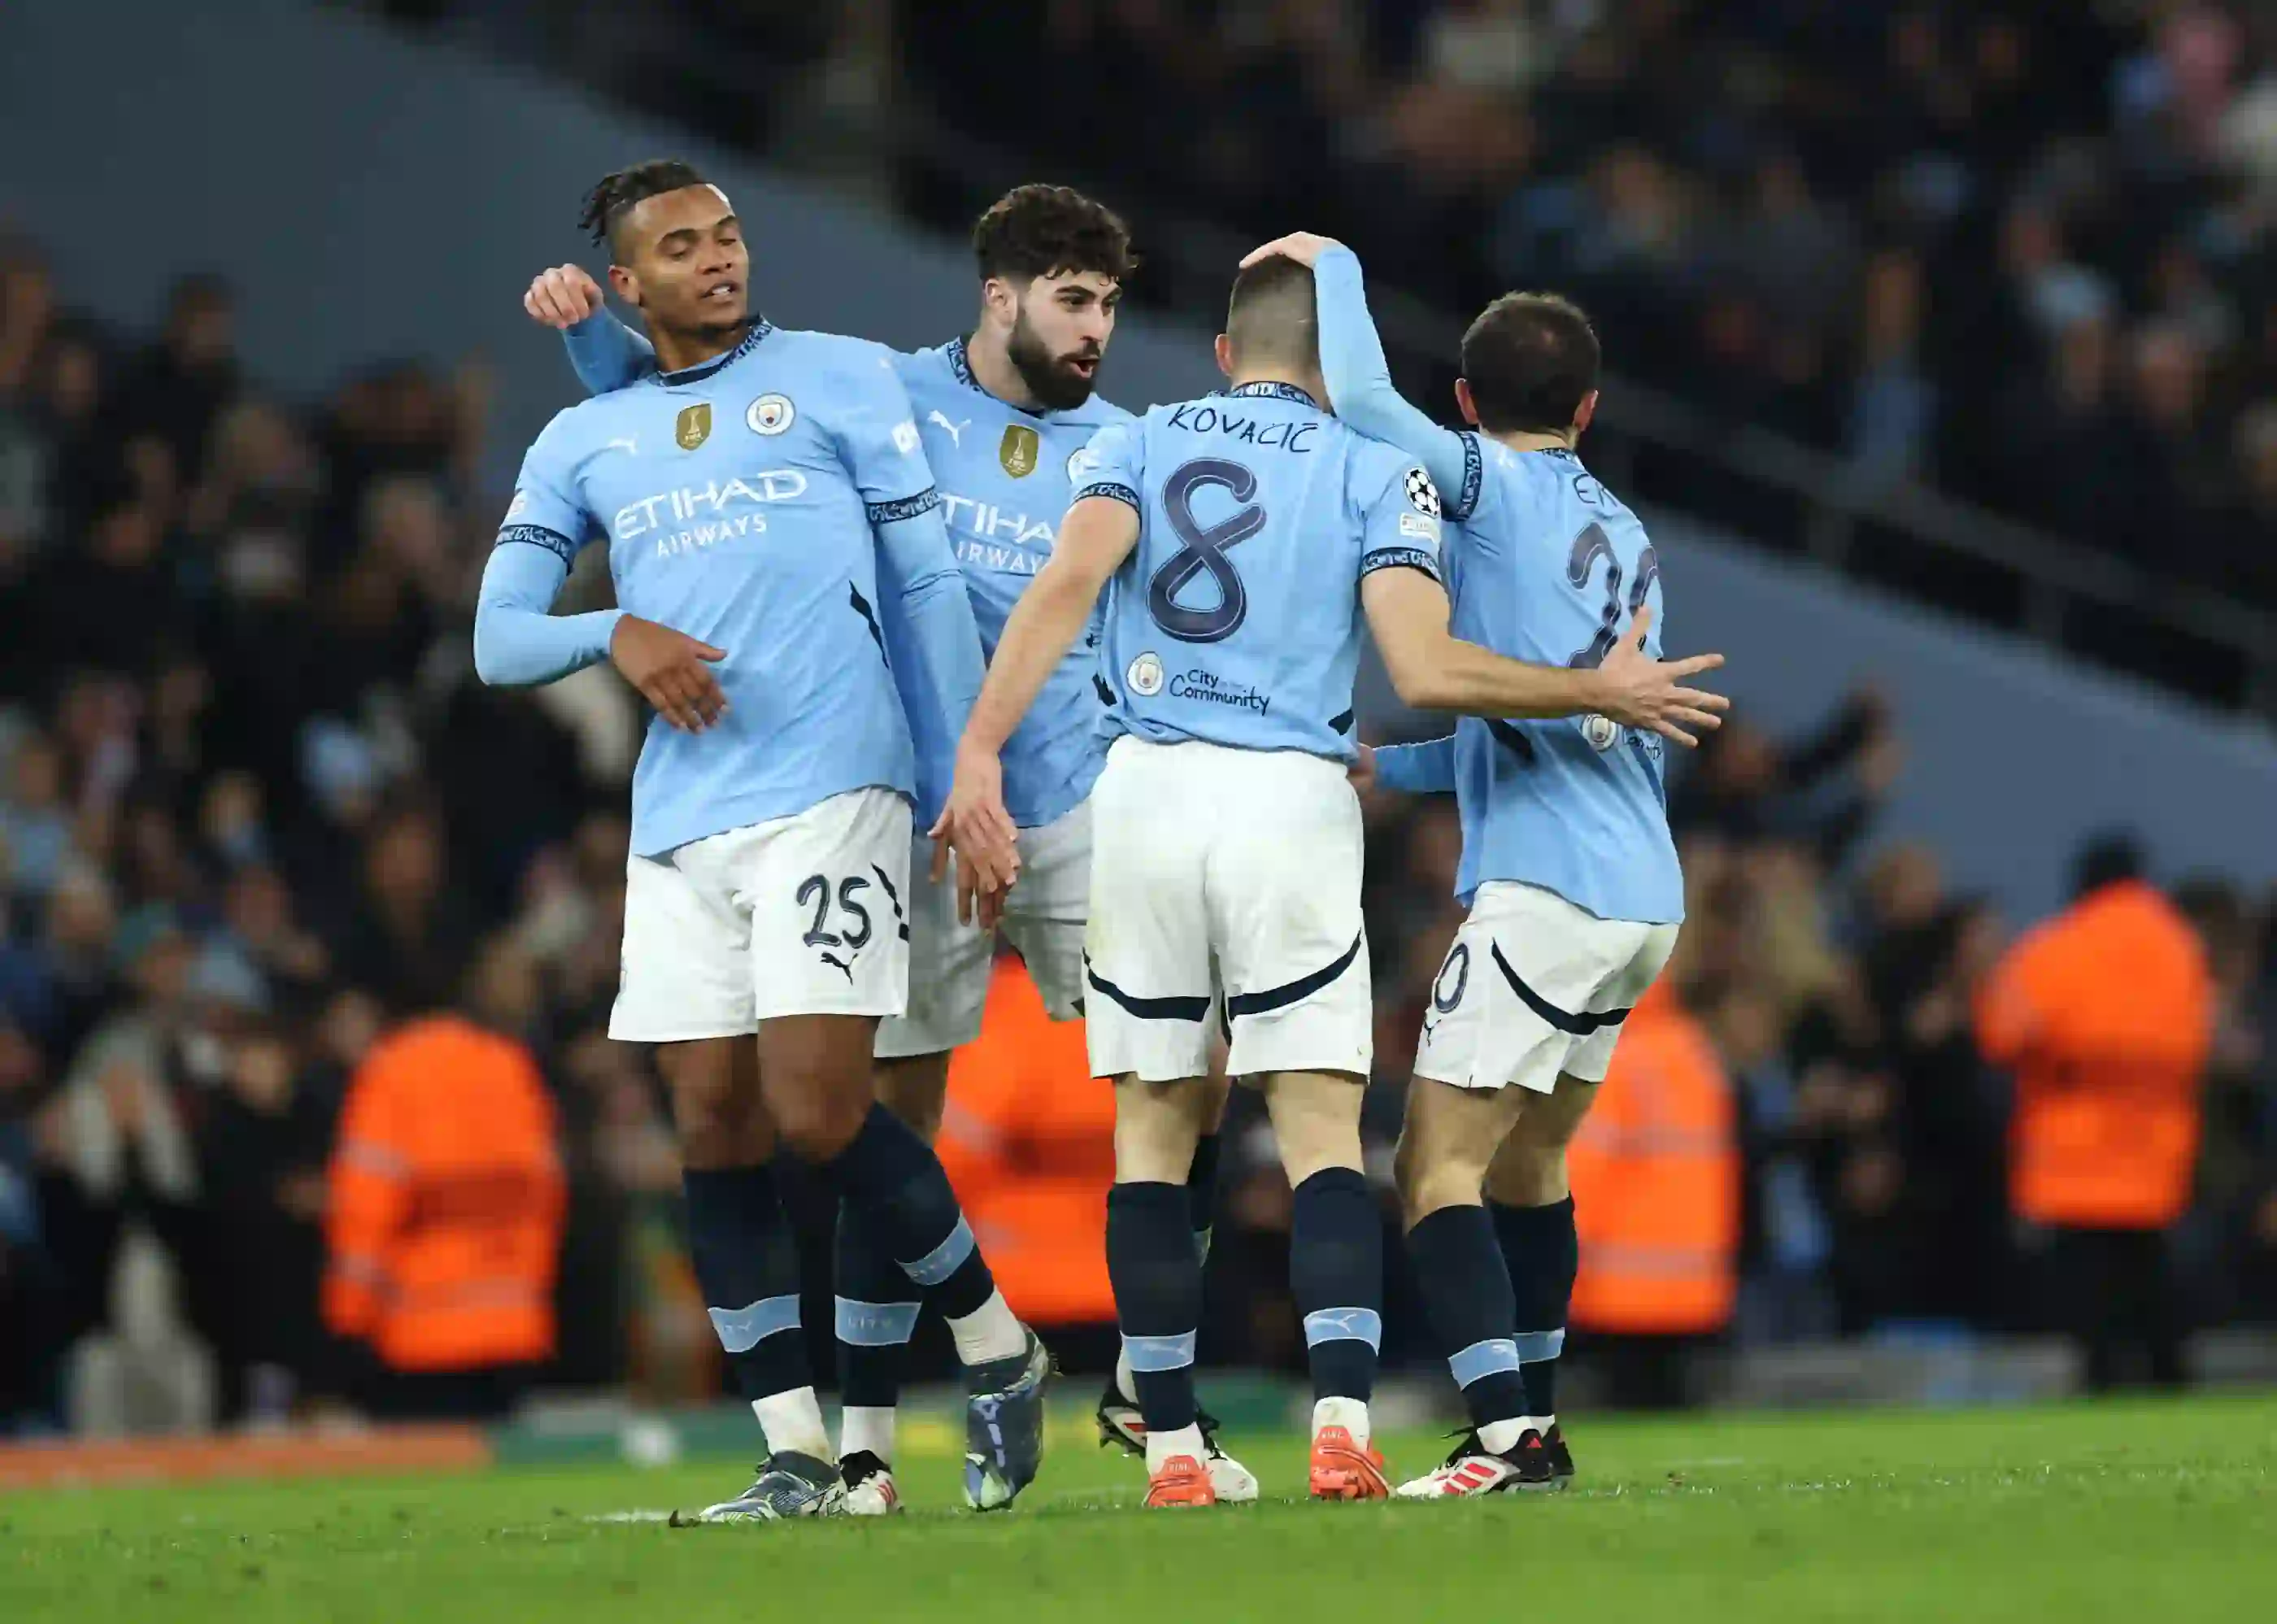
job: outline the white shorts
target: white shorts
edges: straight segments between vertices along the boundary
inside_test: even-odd
[[[991,931],[957,922],[953,877],[936,886],[929,881],[933,843],[920,836],[911,850],[910,995],[906,1014],[881,1024],[875,1053],[886,1059],[943,1053],[963,1047],[980,1036],[995,943]],[[1020,876],[1008,895],[1000,928],[1024,961],[1053,1020],[1073,1020],[1084,1010],[1083,949],[1089,901],[1093,818],[1088,799],[1049,824],[1019,831]]]
[[[1206,1075],[1210,1066],[1212,995],[1222,992],[1233,1077],[1294,1070],[1367,1074],[1372,1063],[1373,1015],[1369,964],[1360,906],[1363,835],[1359,803],[1338,762],[1299,752],[1244,751],[1195,741],[1165,745],[1126,736],[1116,741],[1092,797],[1095,843],[1087,943],[1087,1033],[1093,1073],[1163,1080]]]
[[[1602,919],[1550,890],[1520,882],[1491,882],[1481,886],[1435,982],[1415,1065],[1416,1075],[1469,1088],[1494,1089],[1514,1084],[1541,1093],[1553,1092],[1561,1074],[1596,1083],[1605,1079],[1625,1018],[1666,964],[1677,940],[1678,926]]]
[[[696,840],[658,859],[634,856],[628,864],[621,985],[610,1021],[610,1036],[625,1041],[665,1042],[749,1034],[764,1020],[808,1014],[897,1015],[905,1007],[910,934],[906,915],[912,814],[907,799],[891,789],[867,788],[837,795],[798,813]]]

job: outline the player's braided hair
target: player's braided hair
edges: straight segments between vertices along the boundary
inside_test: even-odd
[[[587,194],[579,222],[596,243],[612,243],[616,230],[627,214],[640,202],[654,195],[708,183],[694,166],[680,159],[655,159],[638,164],[603,177]]]
[[[1572,425],[1583,398],[1597,388],[1602,351],[1591,322],[1580,307],[1560,294],[1537,292],[1507,294],[1491,302],[1465,332],[1460,362],[1482,426],[1489,432],[1562,432]]]
[[[1070,187],[1032,183],[1014,188],[984,211],[973,227],[971,240],[982,279],[1001,278],[1024,284],[1042,276],[1093,272],[1120,280],[1129,278],[1140,263],[1131,252],[1129,227],[1113,210]]]

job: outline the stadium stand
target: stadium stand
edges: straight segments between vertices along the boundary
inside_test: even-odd
[[[368,1392],[374,1373],[316,1315],[325,1172],[348,1079],[385,1032],[449,1008],[527,1045],[553,1099],[569,1186],[551,1384],[686,1397],[715,1379],[674,1236],[678,1179],[648,1063],[600,1035],[615,978],[628,715],[604,672],[541,703],[483,690],[468,660],[469,601],[497,507],[483,477],[491,377],[379,359],[316,401],[285,399],[239,362],[230,286],[186,276],[153,332],[95,318],[28,237],[0,246],[0,1430],[263,1418]],[[902,8],[902,60],[943,126],[984,142],[1179,107],[1160,141],[1070,147],[1069,161],[1130,189],[1136,215],[1307,222],[1348,234],[1387,275],[1451,311],[1513,278],[1576,286],[1618,333],[1624,368],[1698,412],[1771,426],[1873,482],[1928,481],[2140,568],[2277,606],[2277,295],[2272,285],[2277,68],[2243,8],[1973,9],[1604,4],[1213,7],[1209,29],[1160,3]],[[2049,1328],[2007,1198],[2008,1084],[1976,1043],[1971,1003],[2015,925],[1945,880],[1938,852],[1885,834],[1907,719],[1863,692],[1802,737],[1735,724],[1693,764],[1676,804],[1702,949],[1679,989],[1735,1090],[1745,1179],[1735,1338],[1746,1346],[1937,1321],[1989,1334]],[[2277,1321],[2277,913],[2217,876],[2176,889],[2207,949],[2216,1005],[2192,1201],[2168,1238],[2186,1322]],[[1385,799],[1370,807],[1370,920],[1380,997],[1375,1145],[1384,1149],[1431,977],[1454,926],[1452,812]],[[820,77],[882,50],[881,7],[654,7],[660,49],[729,25],[730,62],[766,55],[781,94],[672,103],[735,142],[781,150]],[[1285,1292],[1287,1193],[1247,1106],[1234,1123],[1204,1336],[1215,1363],[1300,1364]],[[513,7],[511,20],[435,1],[374,8],[596,73],[609,64],[566,4]],[[1752,534],[1763,491],[1702,479],[1671,498]],[[903,164],[902,198],[935,223],[965,205],[933,164]],[[2160,675],[2207,688],[2192,654]]]

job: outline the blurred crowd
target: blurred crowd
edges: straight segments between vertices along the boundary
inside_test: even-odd
[[[602,1035],[614,986],[635,703],[605,668],[530,696],[484,690],[471,671],[469,609],[497,508],[474,484],[490,389],[483,371],[377,364],[320,401],[278,400],[239,367],[229,287],[186,278],[151,332],[111,331],[73,311],[32,243],[0,241],[0,1427],[277,1418],[323,1401],[385,1412],[404,1384],[340,1284],[343,1181],[383,1170],[389,1146],[341,1131],[355,1094],[398,1073],[407,1024],[448,1010],[506,1048],[461,1043],[468,1101],[489,1076],[537,1077],[564,1198],[544,1277],[555,1326],[525,1375],[570,1387],[630,1382],[661,1399],[710,1391],[716,1353],[681,1253],[677,1159],[648,1056]],[[1511,280],[1567,280],[1640,336],[1622,347],[1754,416],[2030,502],[2075,499],[2082,482],[2189,476],[2189,499],[2266,501],[2276,454],[2244,402],[2270,382],[2252,255],[2265,252],[2270,94],[2240,19],[2180,5],[2149,30],[2083,7],[1949,18],[1761,4],[1387,7],[1331,28],[1338,6],[1219,6],[1215,28],[1172,34],[1162,4],[910,8],[912,58],[960,78],[963,116],[1068,131],[1135,187],[1207,185],[1211,205],[1238,211],[1265,185],[1314,187],[1306,216],[1451,300]],[[1999,1330],[2032,1321],[2016,1274],[2032,1261],[2004,1175],[2011,1101],[1978,1046],[1971,1010],[2005,932],[1981,901],[1947,893],[1934,853],[1880,842],[1876,814],[1903,758],[1893,719],[1868,694],[1801,741],[1731,728],[1692,765],[1677,797],[1694,909],[1679,988],[1737,1103],[1745,1193],[1736,1336],[1762,1341],[1930,1320]],[[2173,1236],[2189,1320],[2277,1317],[2277,1120],[2270,910],[2215,880],[2181,888],[2219,993],[2195,1201]],[[1382,1013],[1370,1140],[1386,1174],[1405,1063],[1455,919],[1451,806],[1373,804],[1369,911]],[[1287,1192],[1237,1094],[1207,1334],[1212,1362],[1296,1366],[1284,1300]],[[1976,467],[1966,418],[2068,379],[2100,343],[2112,454],[2052,445],[2028,469]],[[2041,75],[2055,58],[2108,72]]]
[[[1215,218],[1253,237],[1301,224],[1351,240],[1380,278],[1466,314],[1511,286],[1568,290],[1598,317],[1616,368],[1708,408],[1715,423],[1762,425],[1846,458],[1863,482],[1928,481],[2169,574],[2277,605],[2277,11],[2241,0],[2102,0],[2098,4],[1877,0],[1012,0],[979,8],[904,4],[902,63],[926,103],[948,126],[1014,151],[1049,150],[1139,219]]]

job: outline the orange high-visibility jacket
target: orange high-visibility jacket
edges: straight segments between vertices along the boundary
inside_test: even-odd
[[[323,1294],[324,1318],[334,1332],[367,1340],[389,1367],[404,1371],[461,1370],[548,1359],[555,1347],[552,1293],[567,1201],[552,1103],[528,1049],[453,1015],[415,1020],[377,1043],[355,1072],[347,1092],[329,1176],[328,1267]]]
[[[939,1149],[961,1203],[1007,1301],[1023,1318],[1046,1325],[1105,1324],[1116,1320],[1103,1244],[1106,1199],[1114,1174],[1114,1102],[1111,1084],[1092,1079],[1082,1022],[1053,1023],[1024,966],[1008,956],[995,964],[981,1037],[955,1056]]]
[[[2161,1229],[2179,1219],[2189,1199],[2199,1140],[2199,1092],[2212,1037],[2214,992],[2203,944],[2186,919],[2153,887],[2124,881],[2100,888],[2017,941],[1979,994],[1976,1015],[1979,1046],[1988,1060],[2013,1070],[2015,1086],[2010,1132],[2010,1191],[2013,1211],[2030,1223],[2083,1228]]]
[[[1580,1246],[1580,1269],[1568,1316],[1574,1326],[1603,1332],[1668,1334],[1715,1332],[1728,1324],[1736,1295],[1742,1175],[1734,1100],[1722,1063],[1702,1026],[1687,1012],[1664,980],[1656,984],[1630,1016],[1598,1097],[1568,1154]]]

